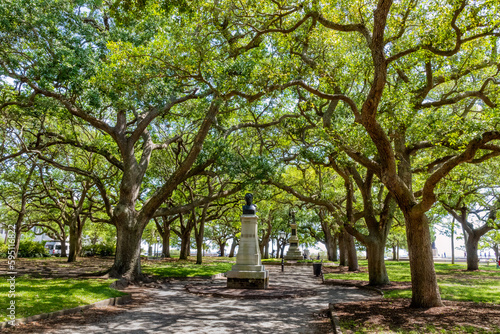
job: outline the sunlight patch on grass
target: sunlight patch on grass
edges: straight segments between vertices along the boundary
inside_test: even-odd
[[[47,313],[89,304],[102,300],[110,298],[124,295],[125,293],[112,289],[108,286],[116,280],[100,280],[96,279],[88,280],[64,279],[38,279],[25,277],[16,277],[16,296],[15,300],[16,312],[16,318],[21,318],[44,313]],[[9,285],[5,276],[0,281],[0,305],[9,305],[11,300],[8,295]],[[0,313],[0,322],[7,321],[6,312]]]
[[[460,263],[456,264],[436,263],[435,268],[439,287],[442,299],[460,301],[468,301],[500,304],[500,271],[493,266],[481,265],[478,271],[466,271],[466,264]],[[410,269],[409,262],[386,262],[386,267],[390,281],[395,282],[411,282]],[[325,279],[332,279],[355,280],[368,281],[368,271],[353,273],[348,272],[342,273],[333,273],[325,274]],[[411,290],[396,290],[392,291],[384,291],[384,297],[389,298],[411,298]],[[366,261],[360,261],[360,266],[366,265]]]
[[[146,274],[150,274],[161,277],[184,277],[207,276],[211,276],[231,270],[233,263],[216,263],[197,265],[189,262],[183,263],[172,263],[162,262],[164,263],[152,264],[144,264],[142,267],[142,271]]]

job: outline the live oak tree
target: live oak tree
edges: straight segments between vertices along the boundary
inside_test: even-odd
[[[7,225],[13,226],[15,236],[14,249],[16,255],[18,253],[22,232],[27,232],[35,225],[30,217],[34,214],[33,208],[29,203],[40,194],[41,190],[36,181],[38,162],[35,156],[20,156],[16,158],[4,161],[2,165],[0,188],[0,202],[4,209],[3,217],[4,221]]]
[[[484,236],[481,241],[481,245],[480,243],[481,248],[489,248],[493,249],[495,257],[497,264],[500,259],[500,247],[499,249],[500,243],[500,231],[498,230],[493,230],[484,235]]]
[[[439,200],[442,206],[461,226],[463,230],[467,262],[467,270],[479,270],[479,264],[478,249],[481,238],[491,230],[500,228],[497,217],[497,213],[500,205],[496,172],[496,168],[497,164],[490,161],[480,166],[465,166],[448,176],[446,180],[447,186],[439,192]]]
[[[231,244],[229,252],[226,256],[234,258],[236,249],[239,243],[239,239],[241,235],[241,224],[240,219],[241,211],[237,206],[218,219],[209,222],[205,231],[206,232],[206,236],[210,241],[215,243],[219,247],[219,251],[223,256],[225,253],[225,247],[228,241],[231,240]]]
[[[429,226],[426,213],[436,202],[434,191],[441,180],[454,168],[463,163],[486,160],[499,154],[495,141],[500,137],[495,121],[498,110],[498,46],[499,28],[498,3],[485,1],[471,3],[464,1],[424,3],[411,0],[399,2],[380,0],[367,6],[364,2],[336,2],[335,6],[319,1],[299,5],[284,3],[275,3],[259,8],[264,14],[262,22],[255,23],[256,18],[245,13],[250,4],[234,5],[247,34],[253,37],[246,47],[260,43],[267,33],[277,37],[274,45],[281,53],[283,62],[289,60],[290,68],[296,70],[297,84],[304,93],[327,102],[328,107],[319,112],[325,126],[333,128],[329,134],[332,141],[353,160],[373,172],[388,189],[405,217],[412,278],[412,307],[442,306],[433,264]],[[360,146],[351,136],[367,137],[369,146]],[[416,178],[414,172],[424,167],[427,173]],[[378,161],[370,153],[374,149],[377,153]],[[266,26],[263,21],[273,23]]]
[[[67,175],[62,175],[51,170],[47,166],[39,168],[39,179],[45,193],[39,195],[37,203],[35,204],[40,212],[48,212],[43,216],[47,217],[52,216],[52,221],[60,225],[60,230],[64,230],[67,226],[69,229],[69,251],[66,255],[66,240],[64,237],[61,243],[62,249],[61,256],[68,256],[68,262],[75,262],[80,255],[82,246],[82,235],[85,224],[92,214],[93,201],[89,199],[95,196],[94,185],[91,180],[83,178],[77,174]],[[38,226],[44,226],[41,220]],[[57,175],[62,176],[56,180]],[[42,218],[42,214],[38,217]]]
[[[351,222],[344,225],[347,231],[366,247],[367,254],[370,285],[383,285],[389,283],[389,279],[385,265],[385,251],[387,239],[391,228],[394,212],[394,207],[391,194],[385,191],[384,186],[375,187],[374,182],[374,174],[371,170],[367,170],[364,178],[354,166],[348,166],[342,167],[333,160],[329,163],[344,180],[344,184],[348,198],[348,203],[346,209],[353,211],[354,194],[354,188],[353,183],[355,183],[361,195],[363,205],[357,218],[354,212],[348,213],[347,216],[351,218]],[[356,228],[354,224],[358,217],[363,219],[368,233],[364,233]],[[378,190],[377,194],[373,194],[374,190]]]
[[[169,258],[171,257],[170,246],[170,242],[172,227],[172,223],[180,217],[176,215],[172,217],[167,216],[157,217],[154,218],[155,225],[158,232],[161,237],[162,243],[162,257]]]
[[[296,157],[295,161],[289,163],[289,165],[280,176],[266,182],[285,191],[300,201],[326,209],[336,223],[340,230],[339,246],[340,252],[340,264],[349,266],[349,271],[354,271],[359,270],[355,245],[353,236],[347,232],[344,228],[345,217],[350,216],[354,221],[354,213],[352,207],[352,194],[348,198],[345,191],[339,192],[336,190],[343,185],[342,178],[333,176],[320,166],[316,166],[312,163],[305,162]],[[322,225],[325,229],[323,232],[329,237],[330,243],[333,243],[333,237],[323,213],[321,211]]]
[[[217,10],[210,4],[201,4],[191,13],[165,12],[153,3],[147,7],[139,19],[120,12],[121,19],[111,17],[112,9],[103,3],[86,2],[42,1],[35,3],[24,1],[14,4],[5,2],[0,6],[1,30],[5,32],[1,42],[0,67],[2,76],[11,78],[19,89],[35,99],[55,101],[67,119],[77,119],[101,133],[105,140],[106,146],[80,142],[82,138],[59,138],[69,144],[76,142],[81,149],[96,152],[106,158],[111,165],[122,172],[116,206],[112,205],[105,187],[100,190],[110,221],[117,228],[117,247],[115,260],[110,275],[135,279],[140,277],[140,243],[143,230],[161,206],[181,183],[202,172],[211,160],[211,156],[201,155],[206,138],[217,135],[211,131],[213,124],[224,125],[232,114],[242,111],[240,105],[255,101],[278,87],[267,87],[266,81],[258,82],[269,63],[264,66],[249,65],[248,50],[240,50],[236,55],[227,45],[222,29],[217,24]],[[155,185],[155,189],[144,189],[142,185],[153,151],[175,150],[174,143],[181,143],[185,152],[164,183]],[[263,48],[252,51],[252,59],[262,59],[270,51]],[[8,103],[21,105],[25,102],[13,97]]]
[[[327,213],[326,209],[322,208],[315,208],[317,219],[319,222],[319,228],[314,228],[315,219],[313,218],[309,220],[309,224],[306,225],[306,227],[309,231],[310,235],[318,242],[323,243],[327,251],[327,257],[329,261],[339,261],[337,252],[338,246],[338,231],[339,227],[334,221]]]
[[[397,222],[395,225],[394,223],[388,236],[386,245],[392,248],[393,257],[392,258],[393,261],[399,261],[400,257],[399,258],[399,253],[400,249],[407,249],[406,242],[406,235],[404,227],[404,222]]]
[[[61,119],[78,119],[103,135],[105,143],[82,143],[80,138],[66,136],[64,140],[101,155],[122,174],[116,205],[112,205],[105,187],[98,185],[109,219],[117,228],[117,254],[111,274],[133,278],[140,277],[139,247],[142,230],[180,183],[203,171],[211,155],[201,155],[204,141],[239,128],[246,112],[241,106],[265,101],[268,96],[285,102],[285,108],[259,111],[275,122],[285,115],[301,116],[313,127],[325,128],[320,139],[348,155],[352,161],[371,171],[386,187],[404,215],[411,264],[412,286],[412,307],[431,307],[441,305],[432,259],[429,225],[426,214],[436,202],[435,188],[459,164],[485,161],[500,154],[495,141],[500,138],[497,125],[499,90],[498,68],[499,4],[493,1],[443,1],[429,2],[381,0],[368,4],[363,1],[338,1],[334,3],[319,1],[291,2],[219,1],[212,4],[197,2],[189,6],[169,7],[168,12],[145,0],[142,12],[129,14],[125,7],[108,6],[102,3],[40,0],[36,2],[21,0],[0,3],[0,78],[4,94],[1,106],[26,107],[35,102],[58,106],[47,111],[57,113]],[[143,181],[153,154],[176,149],[180,141],[186,152],[170,172],[167,182],[145,189]],[[263,135],[260,146],[268,145]]]

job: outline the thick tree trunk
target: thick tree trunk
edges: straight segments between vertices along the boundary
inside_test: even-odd
[[[284,258],[284,249],[286,245],[286,241],[282,241],[284,242],[278,242],[278,258]]]
[[[333,250],[332,248],[333,254],[333,256],[332,261],[338,262],[338,251],[337,253],[338,247],[338,237],[337,235],[333,235],[332,238],[332,244]]]
[[[141,242],[143,230],[142,224],[127,224],[124,223],[116,225],[117,231],[117,237],[115,261],[110,271],[110,277],[120,278],[122,277],[134,281],[138,280],[142,277],[140,259]]]
[[[400,245],[398,240],[397,243],[397,261],[401,260],[400,259],[400,252],[399,254],[400,250]]]
[[[183,260],[187,260],[189,255],[190,255],[190,244],[191,240],[190,235],[191,237],[191,231],[187,232],[186,232],[181,235],[181,241],[180,254],[179,259]]]
[[[220,256],[223,257],[225,256],[224,252],[226,243],[225,242],[219,245]]]
[[[172,257],[171,256],[170,251],[170,238],[171,232],[170,225],[166,226],[164,226],[164,232],[162,238],[162,253],[163,257],[168,258]]]
[[[331,232],[327,233],[325,233],[325,245],[327,252],[327,256],[329,261],[337,261],[337,252],[336,247],[335,236],[331,234]]]
[[[478,270],[479,268],[478,246],[478,244],[480,237],[474,234],[468,236],[466,247],[467,257],[467,270],[470,271]]]
[[[455,264],[455,254],[454,235],[454,229],[455,231],[454,225],[454,221],[453,219],[451,234],[451,258],[452,256],[451,264]]]
[[[499,257],[499,246],[498,244],[494,244],[492,247],[492,250],[493,248],[495,254],[495,258],[497,262],[498,265]]]
[[[431,243],[430,229],[427,217],[424,213],[420,213],[414,214],[404,213],[405,215],[407,237],[410,263],[412,287],[412,298],[411,307],[422,308],[438,307],[442,305],[441,299],[437,283],[433,259]]]
[[[82,230],[78,228],[77,223],[73,223],[75,224],[70,224],[70,228],[69,243],[69,247],[68,262],[76,262],[81,250],[81,236]]]
[[[21,224],[19,223],[17,223],[15,227],[15,250],[14,248],[16,256],[17,259],[19,248],[21,236]]]
[[[235,250],[238,243],[233,237],[233,239],[231,245],[230,251],[228,257],[234,257],[235,255]]]
[[[368,260],[369,282],[370,285],[381,285],[388,284],[389,280],[386,269],[384,257],[385,253],[385,242],[381,240],[374,240],[367,243],[366,247],[367,247]]]
[[[345,230],[344,231],[344,242],[347,253],[347,259],[349,271],[358,271],[359,269],[358,262],[355,245],[354,241],[354,237],[351,235]]]
[[[20,240],[21,239],[22,223],[25,215],[26,209],[26,198],[23,194],[21,206],[21,209],[18,215],[15,226],[15,249],[16,258],[19,250]]]
[[[197,259],[196,264],[200,264],[201,266],[203,259],[203,245],[204,231],[204,227],[205,223],[204,219],[201,219],[199,228],[198,232],[196,236],[197,256]]]
[[[67,235],[63,234],[61,240],[60,239],[61,245],[61,257],[67,257],[66,244],[66,236]]]
[[[347,262],[346,253],[346,246],[344,240],[344,233],[340,233],[338,234],[339,246],[339,265],[342,266],[346,266]]]
[[[197,256],[196,264],[200,264],[201,266],[203,259],[203,237],[200,237],[196,238]]]
[[[393,244],[392,247],[393,258],[392,259],[393,261],[397,261],[397,251],[396,246],[397,245]]]
[[[269,234],[267,235],[263,235],[262,240],[259,244],[259,250],[262,257],[263,255],[263,258],[269,258],[269,244],[270,236]]]

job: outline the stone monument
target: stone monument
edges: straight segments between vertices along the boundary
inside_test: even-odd
[[[252,203],[253,195],[248,192],[245,196],[246,203],[243,207],[243,214],[241,217],[242,226],[239,247],[236,259],[236,264],[232,266],[232,270],[226,273],[228,288],[243,289],[267,289],[269,284],[269,272],[265,270],[261,262],[261,256],[259,248],[257,229],[257,223],[256,206]]]
[[[299,240],[297,236],[297,225],[295,222],[295,213],[291,211],[290,217],[291,215],[291,221],[290,225],[291,229],[291,236],[289,239],[289,245],[290,245],[287,253],[284,258],[287,260],[300,260],[304,259],[302,254],[299,248],[298,249],[298,244]]]

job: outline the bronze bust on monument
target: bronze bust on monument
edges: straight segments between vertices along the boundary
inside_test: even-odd
[[[246,205],[243,206],[243,214],[250,214],[255,215],[257,210],[257,209],[256,205],[252,204],[253,199],[253,195],[251,193],[247,193],[245,196]]]

